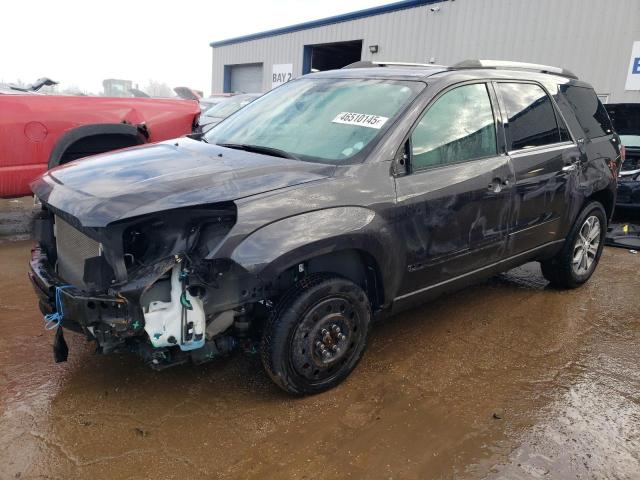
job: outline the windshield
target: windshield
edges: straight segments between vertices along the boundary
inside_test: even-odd
[[[640,136],[632,135],[620,135],[621,142],[623,146],[630,147],[640,147]]]
[[[229,116],[250,103],[258,97],[253,95],[238,95],[220,102],[211,108],[205,111],[204,115],[209,117],[224,118]]]
[[[286,84],[265,95],[212,129],[205,137],[209,143],[250,145],[276,149],[301,159],[329,163],[340,163],[345,162],[362,150],[391,123],[392,119],[426,86],[420,82],[381,80],[345,79],[303,79]]]

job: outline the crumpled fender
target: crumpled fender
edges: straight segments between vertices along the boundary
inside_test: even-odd
[[[378,263],[385,287],[385,296],[390,294],[398,284],[397,273],[402,271],[403,258],[390,252],[385,252],[384,245],[393,245],[392,233],[385,220],[371,210],[362,207],[344,206],[308,212],[283,219],[269,224],[255,231],[242,241],[232,252],[231,259],[249,272],[266,281],[271,280],[288,268],[311,258],[337,251],[349,249],[364,251],[373,257]]]

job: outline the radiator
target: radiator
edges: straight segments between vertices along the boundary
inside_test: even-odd
[[[94,240],[69,224],[56,215],[55,220],[55,230],[57,253],[57,272],[59,277],[66,282],[77,287],[83,288],[87,286],[83,282],[85,260],[93,257],[100,256],[101,252],[101,247],[100,243]]]

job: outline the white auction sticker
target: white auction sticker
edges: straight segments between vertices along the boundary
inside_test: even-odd
[[[350,112],[340,112],[332,121],[332,123],[336,123],[361,126],[370,128],[379,129],[388,121],[388,117]]]

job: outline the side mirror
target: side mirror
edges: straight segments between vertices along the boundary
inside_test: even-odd
[[[409,142],[407,141],[398,151],[393,161],[392,168],[392,172],[394,176],[400,176],[408,174],[408,163],[409,157],[408,153],[409,149]]]

